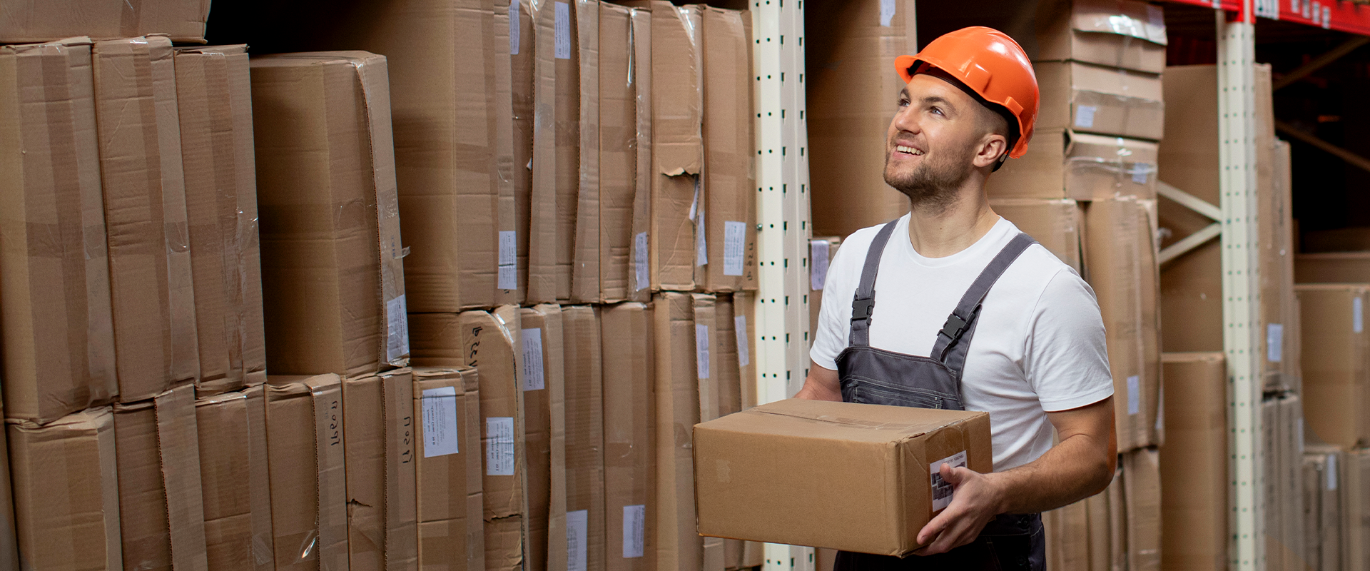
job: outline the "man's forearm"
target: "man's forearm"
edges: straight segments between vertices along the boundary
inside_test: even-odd
[[[1100,453],[1100,443],[1090,441],[1091,437],[1083,434],[1070,437],[1062,441],[1038,459],[1028,464],[1002,472],[987,474],[1000,491],[999,513],[1031,513],[1047,511],[1078,501],[1102,491],[1112,480],[1116,459]]]

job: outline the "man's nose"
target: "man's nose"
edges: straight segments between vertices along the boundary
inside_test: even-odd
[[[921,133],[921,127],[917,119],[917,115],[911,112],[912,107],[905,107],[897,112],[893,120],[892,125],[896,133],[901,132],[907,132],[913,134]]]

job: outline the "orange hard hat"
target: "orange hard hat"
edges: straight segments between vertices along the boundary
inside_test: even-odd
[[[1032,66],[1023,49],[1009,36],[993,28],[974,26],[948,33],[934,40],[915,56],[903,55],[896,58],[895,67],[906,83],[920,71],[923,64],[939,69],[959,81],[986,101],[1001,106],[1016,118],[1019,137],[1009,153],[1010,158],[1020,158],[1025,154],[1032,135],[1039,104],[1039,89]]]

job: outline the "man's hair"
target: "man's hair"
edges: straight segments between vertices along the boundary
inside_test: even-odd
[[[921,73],[931,75],[947,82],[964,92],[983,107],[1003,118],[1007,129],[1006,134],[1007,144],[1004,153],[993,169],[997,171],[1014,147],[1020,135],[1017,117],[1004,106],[989,101],[958,79],[941,69],[920,61],[912,71],[911,75]]]

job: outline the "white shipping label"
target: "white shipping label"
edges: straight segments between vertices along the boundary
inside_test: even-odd
[[[813,291],[820,291],[824,288],[829,265],[829,249],[830,243],[826,240],[812,240],[810,244],[811,248],[810,265],[811,264],[810,284]]]
[[[1164,383],[1161,383],[1158,387],[1158,392],[1157,415],[1154,427],[1155,431],[1159,434],[1164,428]]]
[[[405,295],[402,294],[386,303],[387,323],[387,362],[394,362],[410,352],[407,325],[407,309]]]
[[[1075,126],[1081,128],[1092,128],[1094,124],[1094,117],[1097,110],[1097,106],[1083,105],[1077,105],[1074,122]]]
[[[1127,377],[1126,381],[1127,383],[1128,401],[1127,406],[1129,415],[1135,415],[1139,413],[1140,409],[1140,377],[1136,375]]]
[[[1310,11],[1312,7],[1312,2],[1308,0],[1305,0],[1302,4],[1300,11],[1303,17],[1307,19],[1311,18],[1311,14]]]
[[[749,366],[750,361],[749,356],[749,335],[747,331],[747,319],[745,315],[739,315],[734,317],[735,334],[737,341],[737,347],[739,366],[744,367]]]
[[[1282,324],[1270,323],[1267,327],[1266,341],[1267,345],[1267,360],[1273,363],[1277,363],[1281,362],[1282,354]]]
[[[896,12],[897,0],[881,0],[880,5],[880,25],[883,27],[890,27]]]
[[[1327,488],[1330,492],[1336,490],[1338,486],[1337,469],[1336,455],[1332,454],[1328,454],[1326,460]]]
[[[510,40],[510,55],[519,55],[520,45],[520,4],[519,0],[510,0],[510,5],[508,11],[510,26],[509,34]]]
[[[634,262],[636,281],[636,291],[640,291],[649,287],[650,283],[649,272],[648,232],[641,232],[636,235],[634,241]]]
[[[696,334],[697,374],[698,379],[709,379],[710,350],[708,337],[709,329],[707,325],[701,324],[695,324]]]
[[[421,403],[424,457],[428,458],[458,453],[458,418],[455,387],[442,387],[423,390]]]
[[[1330,5],[1323,5],[1322,8],[1322,21],[1321,26],[1325,29],[1330,29],[1330,22],[1331,18],[1330,11]]]
[[[1352,317],[1353,321],[1353,332],[1360,333],[1363,331],[1363,326],[1362,297],[1357,297],[1353,299]]]
[[[570,21],[569,4],[564,2],[555,2],[555,52],[554,54],[556,59],[569,59],[571,55]]]
[[[953,499],[954,489],[950,483],[944,481],[940,474],[940,466],[947,463],[953,468],[967,466],[967,455],[964,450],[954,455],[937,461],[930,465],[930,482],[933,508],[933,512],[940,511],[949,505]]]
[[[622,532],[623,542],[622,548],[623,552],[623,558],[637,558],[644,557],[645,505],[628,505],[623,507],[623,528]]]
[[[1314,25],[1321,25],[1321,16],[1322,12],[1320,3],[1315,0],[1312,4],[1312,9],[1311,20]]]
[[[731,221],[724,221],[724,266],[723,275],[728,276],[743,276],[743,266],[746,226],[745,222]]]
[[[566,516],[567,540],[567,571],[586,571],[588,555],[588,510],[583,510],[567,511]]]
[[[513,417],[487,417],[486,422],[486,474],[492,476],[513,476],[515,472],[515,462],[514,451],[515,435]]]
[[[498,249],[498,289],[511,290],[517,289],[517,238],[516,231],[500,231]],[[512,3],[517,5],[517,0]]]
[[[545,388],[543,353],[540,328],[522,329],[524,372],[523,391],[541,390]]]
[[[1153,165],[1146,163],[1137,163],[1132,167],[1131,172],[1132,176],[1131,181],[1137,184],[1147,184],[1149,176],[1154,169]]]
[[[696,234],[697,256],[697,265],[703,266],[708,264],[707,245],[707,227],[705,223],[705,212],[701,208],[697,214],[697,221],[695,229]]]

